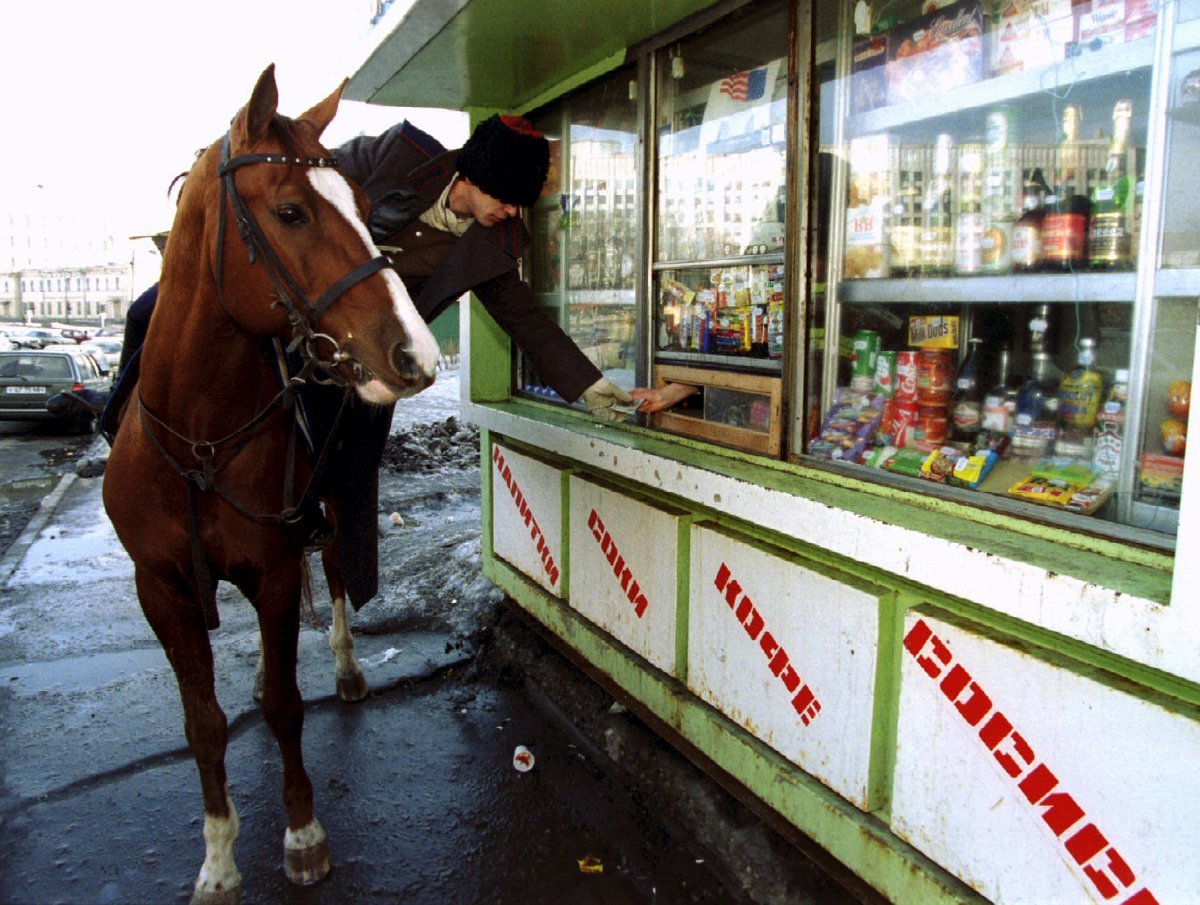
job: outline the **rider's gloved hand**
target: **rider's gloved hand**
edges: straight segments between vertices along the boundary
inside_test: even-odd
[[[626,419],[628,413],[615,410],[614,405],[630,406],[634,404],[633,397],[610,380],[602,377],[583,392],[582,399],[585,405],[592,414],[603,419],[617,421]]]

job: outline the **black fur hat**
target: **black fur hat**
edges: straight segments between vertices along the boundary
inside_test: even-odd
[[[546,138],[523,117],[494,115],[479,124],[460,151],[457,162],[458,171],[487,194],[506,204],[530,206],[537,200],[549,170],[549,146]]]

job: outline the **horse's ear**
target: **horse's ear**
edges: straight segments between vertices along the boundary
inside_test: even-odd
[[[278,102],[278,94],[274,72],[273,62],[261,74],[256,84],[249,102],[236,119],[239,132],[237,136],[241,147],[249,147],[266,137],[270,125],[276,113]]]
[[[338,87],[326,98],[301,115],[298,119],[307,121],[313,125],[318,136],[322,133],[333,119],[337,111],[342,94],[349,80],[345,78]]]

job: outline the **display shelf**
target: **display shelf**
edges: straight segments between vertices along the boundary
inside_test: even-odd
[[[690,259],[663,261],[655,261],[652,266],[653,271],[710,269],[754,265],[761,265],[780,264],[785,261],[782,251],[765,254],[748,254],[709,259]]]
[[[847,119],[847,136],[864,135],[929,121],[938,117],[991,106],[1037,94],[1150,67],[1153,61],[1154,41],[1152,36],[1131,43],[1116,45],[1101,51],[1067,59],[1036,70],[1022,71],[961,86],[917,101],[889,106],[852,116]]]
[[[782,361],[778,359],[757,358],[753,357],[706,353],[660,350],[655,353],[655,360],[661,362],[670,362],[694,366],[728,368],[766,373],[782,373]]]
[[[847,280],[838,285],[842,303],[893,303],[943,305],[949,302],[961,304],[1011,302],[1015,303],[1134,302],[1136,274],[1132,272],[1099,273],[1045,274],[956,277],[941,279],[889,279]]]

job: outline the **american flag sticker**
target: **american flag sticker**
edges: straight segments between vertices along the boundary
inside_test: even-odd
[[[733,100],[740,101],[752,101],[759,100],[764,96],[767,82],[767,66],[734,74],[723,80],[720,86],[720,92]]]

